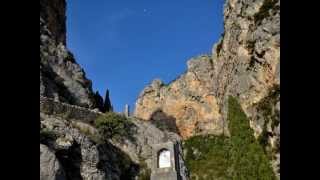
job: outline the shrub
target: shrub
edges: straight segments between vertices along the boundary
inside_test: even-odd
[[[95,125],[98,130],[100,137],[103,141],[107,141],[107,139],[113,139],[111,138],[121,139],[121,137],[127,137],[131,135],[131,130],[132,124],[129,119],[122,115],[117,114],[112,112],[107,112],[107,113],[98,117],[95,122]]]
[[[220,178],[224,179],[228,179],[228,173],[227,169],[229,168],[229,153],[230,143],[228,137],[209,135],[211,136],[195,136],[185,141],[184,146],[185,152],[185,159],[187,167],[190,171],[191,179],[207,179],[210,177],[214,179],[218,179]]]

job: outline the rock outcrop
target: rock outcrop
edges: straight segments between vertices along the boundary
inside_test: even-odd
[[[109,143],[101,144],[96,143],[88,136],[89,130],[84,131],[86,127],[88,129],[90,126],[72,121],[68,121],[60,117],[42,113],[40,113],[41,124],[40,139],[40,143],[48,146],[47,151],[53,152],[50,155],[55,157],[53,162],[48,162],[44,161],[49,157],[40,156],[40,162],[44,162],[41,169],[43,169],[40,174],[41,180],[53,180],[53,176],[49,177],[45,173],[50,171],[51,173],[56,174],[62,169],[65,174],[66,179],[100,180],[110,179],[120,179],[127,175],[135,174],[137,170],[134,169],[135,165],[130,160],[126,161],[126,165],[133,169],[123,168],[122,161],[130,158],[120,150]],[[61,169],[56,167],[53,163],[60,164]],[[125,172],[125,170],[132,171],[130,172]]]
[[[158,162],[153,162],[152,153],[153,145],[158,144],[170,142],[174,143],[177,148],[177,155],[176,159],[179,167],[178,172],[181,180],[188,180],[188,172],[183,158],[182,141],[181,137],[175,133],[170,132],[166,131],[163,131],[152,124],[139,119],[134,118],[130,118],[131,122],[133,122],[132,133],[132,137],[128,138],[123,141],[111,141],[114,145],[129,155],[132,160],[133,161],[138,164],[146,164],[147,168],[153,171],[153,164]]]
[[[66,4],[65,0],[58,0],[54,1],[50,0],[49,1],[45,0],[40,0],[40,16],[46,24],[46,26],[51,35],[52,40],[56,42],[61,43],[66,46],[66,14],[65,16],[66,8]]]
[[[132,122],[131,132],[130,137],[124,137],[120,140],[109,139],[106,141],[101,139],[99,132],[94,125],[94,121],[106,111],[112,111],[112,105],[109,96],[108,90],[104,101],[98,92],[93,93],[91,83],[85,76],[85,72],[76,62],[73,56],[66,47],[65,24],[65,12],[66,4],[65,0],[41,0],[40,3],[40,180],[124,180],[149,178],[152,167],[152,145],[169,141],[173,142],[177,147],[177,155],[179,167],[179,172],[181,180],[187,180],[188,174],[183,159],[182,153],[181,139],[177,134],[160,130],[152,124],[135,118],[130,118],[128,121]]]
[[[188,173],[183,159],[182,140],[199,134],[229,135],[229,131],[227,118],[228,106],[227,99],[230,95],[238,98],[242,108],[250,120],[250,125],[260,143],[269,154],[274,170],[279,176],[280,152],[280,26],[280,0],[228,0],[225,5],[224,12],[224,34],[214,47],[211,55],[202,55],[189,60],[187,71],[169,84],[165,84],[158,79],[154,81],[141,92],[136,104],[134,116],[128,119],[132,124],[130,137],[124,137],[120,140],[110,139],[106,142],[100,142],[96,135],[98,131],[93,125],[93,121],[105,111],[112,111],[112,106],[107,91],[105,100],[97,93],[93,93],[91,81],[87,79],[83,70],[76,62],[72,54],[66,47],[66,39],[65,14],[66,4],[65,0],[40,0],[40,7],[40,150],[40,178],[44,180],[51,179],[81,179],[86,180],[101,179],[136,179],[142,175],[148,177],[152,166],[152,145],[172,141],[178,148],[179,173],[183,180],[188,179]]]
[[[272,160],[275,172],[279,173],[280,123],[280,118],[279,114],[280,110],[280,0],[229,0],[225,2],[224,13],[224,31],[223,35],[217,44],[215,44],[211,55],[205,56],[199,56],[188,61],[188,71],[169,84],[164,84],[158,80],[154,81],[142,91],[136,103],[135,116],[147,120],[154,120],[153,114],[159,110],[168,116],[158,117],[158,121],[170,119],[174,121],[181,136],[185,139],[198,134],[223,134],[228,135],[227,108],[227,97],[230,95],[238,98],[243,109],[251,121],[251,126],[254,130],[256,137],[263,140],[267,151],[272,152]]]
[[[71,52],[66,47],[66,26],[65,22],[66,18],[65,14],[66,4],[65,0],[41,0],[40,3],[40,95],[54,98],[58,101],[68,102],[68,103],[90,108],[96,108],[94,94],[92,90],[92,82],[85,77],[85,73],[78,63],[77,64]]]
[[[188,68],[187,72],[174,81],[167,85],[159,80],[154,80],[150,86],[146,87],[140,95],[136,104],[135,116],[146,120],[157,121],[163,121],[170,119],[176,123],[172,124],[171,128],[177,128],[178,132],[182,137],[186,138],[203,132],[208,133],[219,134],[223,133],[225,129],[224,122],[221,116],[216,98],[213,93],[214,89],[212,75],[213,77],[213,59],[209,56],[201,56],[188,61]],[[159,117],[159,111],[161,111],[163,115]]]
[[[155,144],[164,143],[170,141],[174,143],[177,147],[177,158],[179,165],[179,174],[182,180],[187,180],[188,176],[187,168],[184,163],[181,139],[177,134],[166,131],[162,131],[150,123],[133,118],[128,119],[132,124],[129,135],[120,139],[110,139],[106,142],[102,142],[99,138],[97,129],[91,123],[102,113],[83,108],[54,101],[46,98],[42,98],[40,117],[40,141],[41,145],[40,152],[41,171],[40,176],[42,180],[53,179],[56,177],[68,179],[85,179],[83,180],[104,179],[134,179],[143,176],[149,177],[149,174],[153,167],[152,156],[152,146]],[[83,116],[87,112],[87,117]]]
[[[60,163],[53,152],[49,149],[46,145],[40,144],[40,179],[49,179],[62,180],[66,180],[65,173],[62,168]]]

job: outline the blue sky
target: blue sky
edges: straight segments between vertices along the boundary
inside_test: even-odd
[[[88,78],[92,80],[94,91],[98,90],[103,97],[106,89],[110,89],[110,97],[115,111],[123,111],[125,103],[129,104],[132,112],[134,109],[134,104],[139,94],[143,89],[147,85],[155,78],[159,78],[166,83],[171,81],[186,70],[186,62],[192,57],[202,54],[206,54],[210,53],[213,46],[218,40],[223,30],[223,8],[224,0],[163,0],[159,1],[151,0],[97,0],[93,1],[83,0],[68,0],[67,7],[67,45],[75,57],[77,61],[85,71]]]

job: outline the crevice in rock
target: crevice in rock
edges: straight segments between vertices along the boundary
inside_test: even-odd
[[[57,150],[55,154],[57,158],[61,164],[63,168],[66,173],[67,180],[83,180],[82,176],[81,175],[81,164],[82,160],[81,149],[80,144],[74,142],[70,148],[66,149],[61,149]]]

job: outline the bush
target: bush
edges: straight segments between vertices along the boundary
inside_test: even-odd
[[[132,128],[132,124],[129,119],[128,119],[124,116],[111,112],[107,112],[107,113],[98,117],[95,122],[95,125],[98,130],[100,137],[103,141],[107,141],[107,139],[113,139],[111,138],[121,139],[121,137],[127,137],[131,135],[130,132],[132,131],[131,126]]]
[[[229,97],[228,106],[228,118],[230,134],[231,145],[230,160],[232,164],[232,172],[231,174],[233,179],[266,179],[271,180],[275,179],[275,177],[271,167],[271,165],[263,149],[253,135],[253,131],[250,127],[249,120],[246,116],[237,100],[233,97]]]
[[[185,156],[186,165],[190,171],[191,179],[228,179],[241,180],[254,179],[273,180],[275,177],[270,164],[263,149],[253,135],[253,131],[250,127],[248,119],[235,98],[229,96],[228,109],[228,116],[229,128],[231,136],[230,137],[207,135],[209,136],[196,136],[189,139],[184,142]]]
[[[186,153],[185,156],[186,165],[190,171],[191,179],[197,179],[201,180],[201,179],[205,180],[209,178],[217,179],[221,178],[224,179],[228,179],[228,173],[227,169],[229,168],[229,153],[230,143],[228,137],[209,135],[211,136],[195,136],[185,141],[184,145],[184,149]]]

